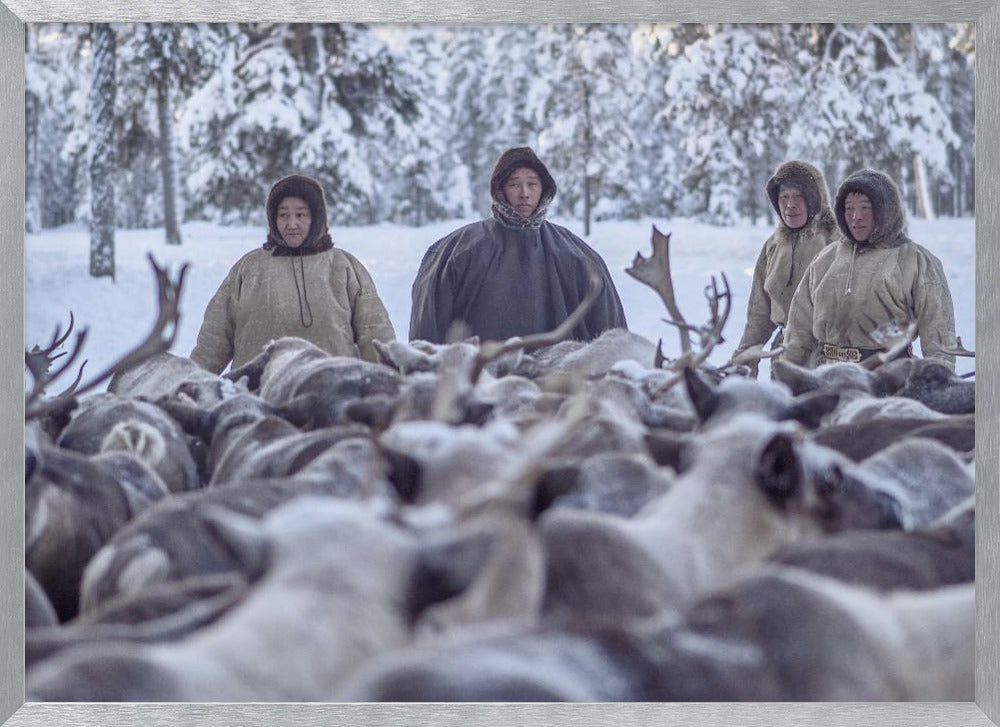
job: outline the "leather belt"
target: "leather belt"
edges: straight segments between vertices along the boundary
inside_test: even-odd
[[[859,362],[865,358],[877,353],[877,349],[866,349],[851,347],[843,347],[832,344],[824,343],[822,347],[823,354],[825,358],[832,361]]]
[[[875,349],[837,346],[833,344],[823,343],[822,348],[823,356],[830,361],[859,362],[864,360],[875,354],[880,353],[881,349]],[[898,358],[911,358],[913,355],[911,343],[895,357]]]

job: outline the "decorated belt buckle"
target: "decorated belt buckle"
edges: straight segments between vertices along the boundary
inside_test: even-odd
[[[828,358],[840,361],[849,362],[858,362],[862,359],[860,349],[848,347],[842,347],[831,344],[824,344],[824,355]]]

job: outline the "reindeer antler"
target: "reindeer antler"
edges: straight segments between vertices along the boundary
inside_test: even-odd
[[[671,318],[670,322],[678,328],[682,355],[691,350],[690,329],[678,307],[673,284],[669,256],[670,234],[664,235],[654,224],[651,236],[652,254],[648,259],[637,251],[631,266],[624,271],[628,274],[656,291],[664,303]]]
[[[680,334],[681,355],[667,366],[676,373],[687,367],[697,367],[706,361],[715,346],[723,340],[721,334],[730,314],[732,298],[730,286],[724,273],[721,274],[721,286],[714,275],[704,291],[710,309],[710,319],[705,325],[697,326],[687,324],[677,304],[669,257],[670,234],[665,235],[653,226],[651,235],[652,255],[647,258],[637,251],[632,265],[624,271],[634,278],[654,289],[663,301],[670,316],[665,322],[676,327]],[[662,353],[662,347],[658,344],[655,362],[657,368],[661,368],[665,360]],[[695,351],[692,345],[692,333],[697,335],[699,348]],[[675,384],[680,379],[670,379]]]
[[[514,337],[502,342],[488,341],[481,343],[470,372],[471,381],[474,385],[487,364],[503,355],[517,350],[528,351],[555,344],[567,338],[593,305],[603,289],[603,280],[599,269],[596,264],[587,260],[588,276],[588,290],[586,296],[562,323],[550,331],[519,337]]]
[[[72,332],[75,322],[72,311],[70,311],[70,321],[66,332],[60,336],[60,327],[57,323],[52,339],[47,347],[43,349],[36,345],[25,351],[25,365],[32,377],[32,389],[26,393],[25,408],[32,404],[44,393],[47,386],[70,368],[80,353],[87,334],[87,329],[79,331],[68,359],[55,372],[50,369],[57,359],[65,356],[67,352],[55,353],[58,348],[64,344]],[[81,379],[86,361],[80,367],[76,380],[64,391],[56,398],[70,395]]]
[[[179,302],[184,279],[189,267],[187,263],[182,265],[175,281],[171,280],[167,269],[158,265],[151,254],[146,255],[153,268],[157,284],[158,314],[151,331],[144,340],[82,386],[77,387],[82,376],[82,366],[76,382],[58,396],[35,404],[41,393],[38,383],[48,384],[66,370],[79,353],[87,330],[78,334],[74,349],[69,358],[57,372],[37,378],[31,391],[26,395],[25,418],[30,420],[65,406],[69,399],[91,390],[111,377],[115,372],[133,367],[151,357],[168,350],[175,339],[180,315]],[[31,352],[26,352],[26,362],[35,377],[35,371],[31,366],[40,367],[35,358],[33,363],[28,363]]]
[[[963,344],[960,335],[956,339],[956,347],[950,347],[939,349],[944,353],[961,357],[975,357],[975,352],[971,350],[966,349]]]
[[[748,365],[759,361],[765,359],[773,358],[785,352],[785,346],[779,346],[770,350],[764,350],[764,344],[757,344],[746,349],[740,353],[733,356],[730,360],[727,365]]]
[[[889,317],[888,321],[880,324],[870,316],[866,315],[867,320],[876,328],[866,334],[882,347],[883,352],[869,357],[861,362],[862,367],[872,370],[902,353],[916,338],[918,331],[917,322],[909,312],[902,322],[895,317],[892,310],[880,294],[876,292],[875,297]]]
[[[604,285],[600,270],[596,264],[588,261],[588,291],[584,298],[563,322],[551,331],[519,337],[513,337],[504,341],[484,341],[478,344],[475,354],[466,358],[459,352],[453,357],[447,356],[439,369],[440,375],[432,406],[432,418],[439,421],[449,421],[461,412],[460,402],[471,387],[475,386],[482,372],[490,362],[508,353],[516,351],[529,351],[557,343],[565,339],[580,322],[599,296]]]

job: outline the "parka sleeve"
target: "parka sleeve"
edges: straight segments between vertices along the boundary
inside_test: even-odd
[[[371,275],[360,261],[352,256],[349,258],[354,274],[356,289],[351,291],[352,305],[352,317],[351,322],[354,339],[364,360],[377,363],[381,361],[373,343],[374,339],[384,343],[395,340],[395,333],[388,313],[378,294]]]
[[[584,318],[589,338],[595,338],[605,331],[616,328],[628,330],[627,323],[622,303],[615,287],[610,273],[604,261],[595,253],[595,258],[601,274],[602,288],[600,295]],[[585,267],[581,272],[581,278],[585,283],[585,289],[582,295],[581,300],[589,291],[589,276]]]
[[[203,368],[215,374],[221,373],[233,358],[235,320],[233,314],[239,287],[238,280],[239,263],[230,270],[220,287],[208,303],[195,346],[190,355],[190,359]]]
[[[814,302],[812,296],[816,266],[810,265],[800,282],[791,300],[784,341],[785,351],[781,358],[789,362],[804,366],[808,365],[811,356],[819,344],[813,335]]]
[[[455,291],[449,266],[451,248],[443,244],[443,240],[429,247],[420,264],[412,289],[412,302],[409,332],[409,340],[423,340],[435,343],[443,343],[449,326],[453,319]]]
[[[770,338],[776,327],[771,318],[771,302],[770,297],[764,288],[768,259],[768,245],[769,239],[762,248],[755,266],[747,310],[747,319],[743,335],[734,352],[734,356],[753,346],[766,343]]]
[[[918,256],[917,270],[911,291],[921,347],[924,357],[934,357],[954,369],[955,365],[955,356],[944,353],[943,349],[956,346],[955,322],[952,299],[942,264],[936,257],[921,250]]]

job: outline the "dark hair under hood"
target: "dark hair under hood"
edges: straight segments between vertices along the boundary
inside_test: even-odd
[[[273,256],[297,256],[313,254],[331,249],[334,246],[328,230],[327,213],[324,191],[319,182],[312,178],[304,175],[293,174],[282,178],[271,187],[266,204],[266,210],[269,227],[268,236],[262,248],[272,251]],[[289,247],[282,238],[277,228],[277,209],[282,200],[288,197],[295,197],[303,199],[309,207],[311,216],[310,230],[302,245],[296,248]]]
[[[829,195],[825,179],[818,168],[804,161],[794,160],[781,164],[771,178],[767,181],[765,188],[773,208],[778,215],[779,226],[790,232],[795,232],[784,223],[778,203],[781,185],[788,185],[798,189],[806,200],[808,209],[807,221],[800,230],[805,230],[815,221],[814,226],[828,230],[834,230],[836,223],[829,202]]]
[[[491,177],[490,188],[493,215],[505,225],[517,227],[537,227],[543,221],[549,204],[556,194],[557,188],[555,181],[545,166],[530,147],[518,147],[505,150],[496,163]],[[528,219],[520,215],[507,201],[503,192],[504,183],[514,170],[525,166],[535,171],[541,179],[543,190],[538,206]]]
[[[908,241],[906,234],[906,218],[900,193],[896,185],[888,175],[882,172],[870,169],[863,169],[852,174],[840,185],[835,204],[836,221],[846,241],[854,242],[846,222],[845,212],[846,198],[850,193],[861,193],[868,197],[872,205],[875,229],[864,243],[856,243],[878,248],[889,248],[898,246]]]

